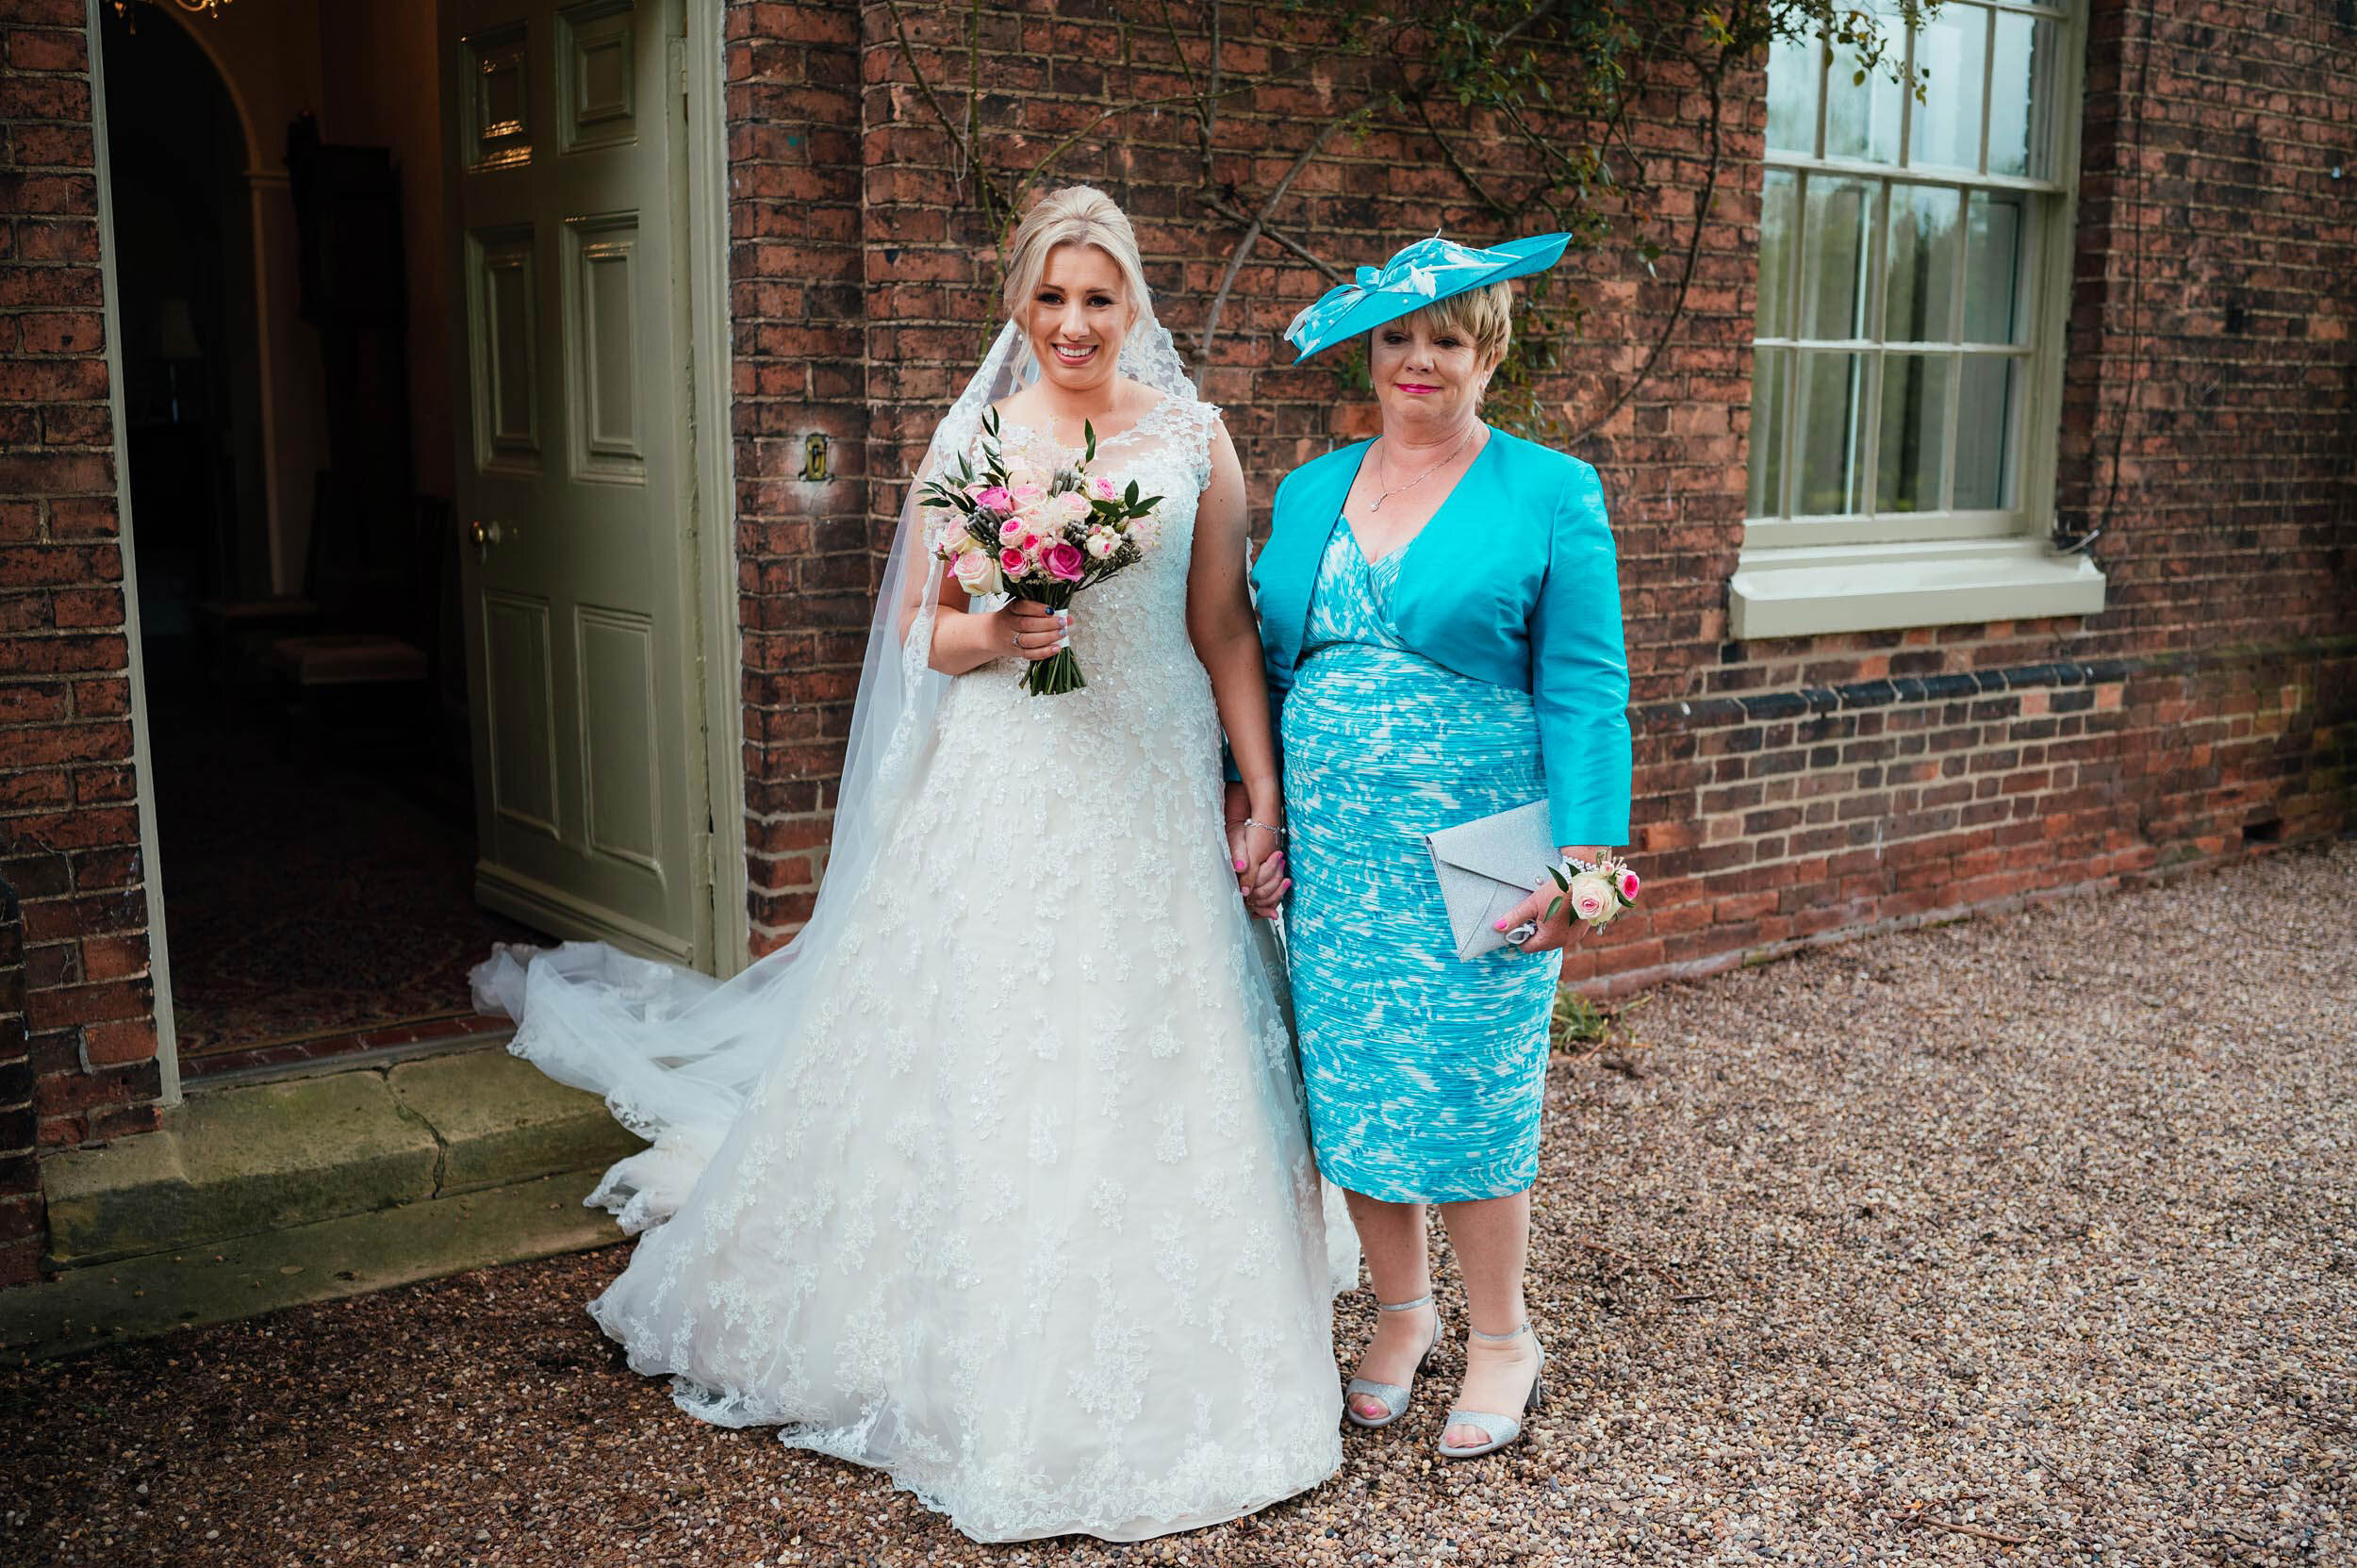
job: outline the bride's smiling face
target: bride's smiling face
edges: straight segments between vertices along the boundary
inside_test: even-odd
[[[1044,378],[1066,392],[1084,393],[1111,385],[1122,342],[1134,314],[1121,273],[1112,257],[1093,244],[1062,244],[1051,251],[1029,300],[1024,326]]]

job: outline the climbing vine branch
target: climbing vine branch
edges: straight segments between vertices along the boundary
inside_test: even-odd
[[[1444,219],[1466,229],[1506,232],[1541,211],[1581,249],[1602,249],[1623,236],[1649,272],[1666,251],[1652,173],[1631,130],[1632,108],[1666,68],[1701,86],[1707,107],[1697,195],[1663,319],[1639,362],[1604,408],[1570,432],[1562,406],[1541,393],[1584,308],[1577,289],[1538,280],[1524,295],[1522,331],[1492,391],[1507,422],[1535,436],[1578,438],[1602,428],[1650,380],[1683,324],[1724,163],[1727,74],[1779,41],[1808,41],[1853,56],[1856,81],[1872,72],[1896,74],[1891,29],[1917,26],[1938,0],[1901,0],[1897,17],[1829,0],[1437,0],[1404,8],[1394,0],[1295,0],[1283,11],[1300,24],[1288,64],[1239,85],[1226,80],[1223,0],[1198,0],[1192,38],[1169,0],[1159,0],[1151,20],[1123,20],[1124,38],[1139,27],[1167,39],[1184,91],[1106,101],[1022,168],[991,169],[992,142],[1021,143],[1020,132],[989,133],[983,124],[982,0],[967,0],[963,115],[927,74],[906,23],[914,0],[886,0],[898,54],[953,151],[953,177],[970,184],[980,217],[1001,253],[1030,192],[1077,150],[1130,117],[1174,108],[1188,115],[1199,154],[1198,201],[1206,217],[1234,231],[1192,356],[1199,373],[1211,362],[1245,266],[1264,239],[1335,283],[1349,272],[1313,248],[1286,215],[1302,174],[1337,145],[1386,128],[1423,142],[1461,190],[1462,201],[1442,204]],[[1308,83],[1357,106],[1331,116],[1265,190],[1251,193],[1223,174],[1222,105],[1248,90]]]

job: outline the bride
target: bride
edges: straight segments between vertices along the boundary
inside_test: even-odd
[[[1232,1519],[1321,1482],[1341,1461],[1329,1303],[1347,1241],[1331,1261],[1279,983],[1232,872],[1276,848],[1260,825],[1226,837],[1218,752],[1224,728],[1262,825],[1281,811],[1258,638],[1244,582],[1245,499],[1239,462],[1215,409],[1198,400],[1150,305],[1129,222],[1103,193],[1075,187],[1044,198],[1016,232],[997,346],[933,437],[926,476],[991,442],[1044,466],[1073,463],[1093,428],[1096,473],[1162,497],[1161,539],[1143,562],[1081,596],[1065,623],[1035,605],[974,602],[928,558],[914,499],[904,510],[871,637],[823,894],[801,937],[725,984],[588,944],[502,951],[474,973],[479,999],[519,1020],[513,1049],[560,1080],[597,1091],[652,1147],[615,1166],[593,1197],[643,1235],[625,1271],[589,1309],[640,1374],[668,1375],[684,1410],[718,1425],[780,1425],[784,1442],[880,1468],[977,1540],[1013,1541],[1076,1532],[1129,1541]],[[1018,675],[1069,639],[1088,685],[1067,695],[1028,696]]]

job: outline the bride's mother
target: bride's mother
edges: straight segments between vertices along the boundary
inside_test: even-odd
[[[1426,834],[1544,799],[1561,852],[1584,860],[1626,839],[1631,769],[1626,676],[1614,549],[1597,475],[1586,463],[1485,424],[1479,404],[1511,333],[1508,279],[1552,266],[1565,246],[1559,234],[1477,251],[1438,238],[1416,242],[1307,309],[1287,332],[1303,357],[1349,341],[1366,344],[1381,434],[1304,465],[1279,486],[1270,539],[1255,570],[1272,696],[1277,698],[1291,854],[1285,927],[1318,1165],[1347,1195],[1383,1312],[1345,1402],[1352,1421],[1378,1427],[1397,1418],[1442,1332],[1427,1277],[1425,1206],[1439,1204],[1461,1266],[1471,1319],[1466,1376],[1440,1443],[1442,1454],[1464,1458],[1511,1443],[1541,1396],[1544,1355],[1525,1316],[1523,1283],[1552,1010],[1571,916],[1543,917],[1552,882],[1501,926],[1538,922],[1527,941],[1460,961],[1425,842]]]

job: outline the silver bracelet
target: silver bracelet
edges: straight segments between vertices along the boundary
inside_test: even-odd
[[[1281,825],[1275,825],[1262,822],[1248,817],[1244,821],[1244,825],[1248,828],[1257,828],[1269,833],[1280,840],[1290,837],[1287,829]]]

